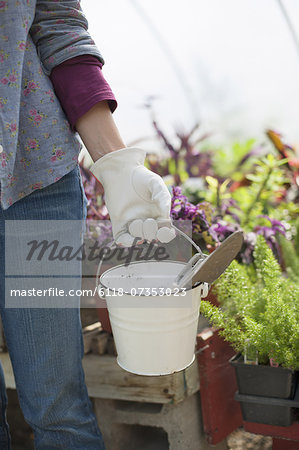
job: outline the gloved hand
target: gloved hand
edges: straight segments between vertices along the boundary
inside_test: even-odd
[[[155,239],[165,243],[170,242],[175,236],[175,231],[171,224],[170,214],[171,196],[164,182],[160,176],[149,170],[144,166],[144,162],[146,154],[145,150],[132,147],[128,147],[108,153],[95,162],[90,169],[95,178],[102,183],[104,188],[105,202],[111,219],[113,236],[116,243],[128,247],[132,245],[136,237],[150,241]]]

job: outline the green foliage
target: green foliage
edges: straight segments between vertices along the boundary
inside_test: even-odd
[[[218,149],[215,153],[213,157],[213,168],[216,175],[222,178],[231,178],[234,180],[238,181],[243,178],[243,174],[247,171],[249,166],[252,165],[252,161],[249,157],[246,163],[242,164],[242,160],[253,150],[256,145],[256,139],[250,139],[244,142],[236,142],[231,145]]]
[[[209,202],[212,206],[216,207],[218,212],[223,219],[231,223],[235,221],[232,214],[238,217],[241,228],[246,232],[250,232],[257,226],[262,226],[263,224],[259,216],[263,215],[267,215],[272,218],[284,222],[293,223],[298,216],[299,212],[299,206],[291,201],[287,202],[283,200],[286,190],[286,183],[290,181],[286,173],[285,166],[287,162],[285,158],[281,160],[276,159],[271,153],[259,159],[251,157],[249,160],[251,164],[251,172],[246,174],[244,180],[248,180],[235,189],[231,189],[232,175],[231,177],[221,181],[216,177],[206,176],[205,180],[208,188],[195,189],[183,187],[183,193],[195,203],[205,201]],[[234,201],[236,206],[230,206],[230,214],[222,215],[220,206],[231,200]]]
[[[218,207],[220,205],[220,201],[222,201],[225,199],[229,199],[231,196],[227,189],[227,187],[230,181],[231,180],[227,179],[222,183],[219,183],[218,179],[214,178],[210,176],[206,176],[206,181],[208,189],[205,195],[205,200],[213,205]]]
[[[294,369],[299,369],[299,283],[284,277],[276,260],[262,236],[258,236],[257,242],[254,253],[254,271],[234,261],[216,284],[216,291],[220,305],[220,309],[203,300],[201,304],[201,311],[211,322],[214,326],[220,329],[220,334],[239,352],[244,353],[246,345],[249,343],[251,349],[258,352],[259,362],[266,365],[271,357],[282,366]]]
[[[286,159],[280,160],[275,159],[271,153],[259,160],[255,160],[256,165],[253,173],[247,175],[246,178],[252,182],[249,186],[239,188],[232,194],[232,198],[237,201],[237,202],[240,207],[240,214],[241,225],[251,229],[256,223],[255,221],[257,216],[263,214],[272,215],[273,210],[277,204],[277,200],[286,182],[285,175],[281,167],[282,165],[286,164]]]
[[[282,254],[285,267],[288,274],[289,278],[298,283],[299,283],[299,253],[298,249],[299,239],[299,219],[297,219],[296,225],[295,229],[296,229],[295,233],[294,244],[284,236],[279,236],[279,242]]]
[[[295,223],[295,233],[294,246],[296,254],[299,255],[299,217],[297,217],[297,219]]]
[[[269,208],[271,209],[270,214],[272,219],[276,219],[281,221],[285,223],[291,224],[293,229],[296,222],[296,218],[298,217],[299,213],[299,204],[291,201],[286,202],[284,201],[279,201],[279,203],[277,203],[273,206]],[[299,247],[297,251],[299,252]]]

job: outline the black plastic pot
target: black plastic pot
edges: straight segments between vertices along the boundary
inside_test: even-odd
[[[289,426],[292,424],[294,415],[294,408],[299,408],[299,383],[297,383],[297,372],[290,369],[260,365],[255,365],[245,364],[242,355],[236,355],[229,361],[235,369],[239,392],[236,393],[235,399],[240,402],[243,417],[244,421],[267,424],[277,426]],[[295,385],[298,384],[297,391]]]
[[[239,394],[256,396],[271,397],[285,399],[290,399],[294,397],[296,380],[296,372],[290,369],[285,368],[260,365],[252,365],[243,363],[243,355],[235,355],[230,361],[231,365],[235,368],[237,381],[239,390]]]
[[[292,424],[294,415],[294,408],[299,408],[299,386],[298,384],[294,399],[281,399],[277,398],[247,395],[236,393],[235,399],[240,402],[244,421],[273,425],[274,426],[289,426]]]

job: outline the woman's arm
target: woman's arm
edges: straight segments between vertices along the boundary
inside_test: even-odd
[[[93,160],[95,162],[102,156],[107,153],[124,148],[126,146],[122,139],[114,121],[111,111],[106,100],[98,103],[82,116],[79,119],[76,123],[76,128]]]
[[[95,104],[90,100],[86,106],[87,95],[80,95],[77,99],[76,78],[66,85],[67,80],[60,81],[59,74],[63,61],[74,61],[74,57],[82,55],[92,55],[98,58],[100,64],[104,63],[102,56],[88,32],[88,23],[77,0],[66,0],[58,2],[54,0],[37,0],[35,16],[30,32],[32,39],[35,44],[44,70],[51,78],[56,92],[67,115],[75,102],[77,109],[86,111],[74,124],[94,162],[108,152],[126,147],[114,122],[111,111],[107,101],[100,101]],[[100,67],[97,72],[93,71],[93,82],[90,88],[89,75],[85,81],[89,91],[93,89],[92,96],[97,98],[100,89],[109,87],[102,76]],[[95,66],[89,65],[87,67],[91,74]],[[112,91],[107,97],[113,100]],[[71,96],[72,102],[66,100]],[[93,107],[89,108],[90,101]],[[73,66],[74,71],[78,68]]]
[[[109,106],[106,101],[101,101],[86,112],[76,121],[75,126],[93,159],[95,161],[90,170],[103,185],[105,193],[105,201],[111,219],[113,235],[116,243],[128,246],[132,245],[136,237],[149,240],[156,239],[167,242],[174,238],[175,233],[171,226],[170,214],[171,196],[161,177],[147,169],[144,165],[146,152],[140,148],[126,147],[113,120]],[[103,65],[104,61],[87,31],[88,25],[77,0],[37,0],[35,19],[30,31],[31,36],[36,46],[45,73],[49,75],[54,68],[73,57],[86,54],[95,55]]]

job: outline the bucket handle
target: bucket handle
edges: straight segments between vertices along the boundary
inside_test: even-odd
[[[199,255],[194,255],[189,261],[187,264],[190,265],[193,261],[193,257],[197,256],[197,260],[206,258],[207,255],[203,254],[199,246],[184,232],[172,224],[172,226],[178,233],[192,244],[197,251]],[[99,284],[99,280],[100,272],[102,267],[104,256],[100,259],[98,266],[96,274],[96,291],[98,291]],[[108,247],[112,247],[115,242],[114,240],[108,244]],[[119,246],[116,247],[119,248]]]

